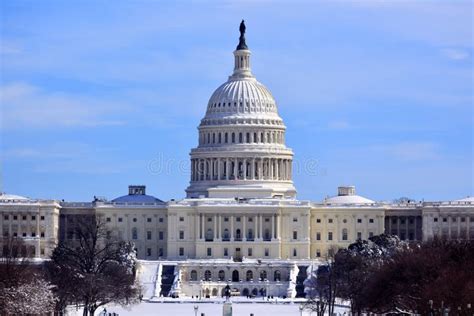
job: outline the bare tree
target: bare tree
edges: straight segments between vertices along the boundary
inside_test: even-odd
[[[57,294],[60,299],[58,303],[58,310],[63,310],[67,304],[73,303],[84,306],[83,316],[93,315],[96,309],[111,302],[126,305],[137,302],[141,292],[140,286],[135,280],[136,255],[133,244],[122,241],[111,235],[101,217],[85,217],[76,224],[75,239],[60,243],[53,253],[48,269],[56,289]]]

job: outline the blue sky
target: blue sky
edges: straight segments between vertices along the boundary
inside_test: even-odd
[[[473,5],[471,1],[277,1],[191,1],[15,1],[1,2],[1,155],[2,191],[33,197],[88,201],[95,195],[111,198],[126,194],[128,184],[146,184],[148,193],[163,199],[182,198],[189,181],[189,150],[197,144],[197,128],[211,94],[231,73],[240,20],[246,18],[247,42],[252,52],[253,74],[272,91],[287,127],[287,145],[295,151],[295,183],[300,199],[318,200],[336,193],[337,185],[355,184],[359,194],[378,200],[389,200],[403,196],[428,200],[458,199],[473,194]]]

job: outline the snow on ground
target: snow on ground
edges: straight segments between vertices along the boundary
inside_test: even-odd
[[[218,316],[222,315],[223,299],[214,299],[204,300],[197,302],[191,299],[161,299],[160,301],[150,302],[145,302],[125,308],[118,306],[106,306],[107,314],[115,312],[122,316],[127,316],[134,315],[145,316],[168,315],[178,316],[185,315],[194,316],[194,306],[198,306],[197,316],[201,316],[201,312],[208,316]],[[256,316],[264,316],[268,315],[275,316],[300,316],[299,306],[303,300],[279,300],[271,302],[267,302],[260,298],[250,299],[240,297],[233,299],[233,316],[248,316],[252,313]],[[74,308],[69,310],[68,316],[77,316],[82,315],[82,310],[77,310]],[[348,307],[337,307],[335,312],[341,315],[348,311]],[[316,313],[303,312],[302,316],[315,316]],[[96,312],[96,315],[102,315],[103,307]]]

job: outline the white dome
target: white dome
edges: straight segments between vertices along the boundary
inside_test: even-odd
[[[328,198],[323,202],[326,204],[372,204],[376,202],[358,195],[347,195],[345,196],[337,196],[329,198]]]
[[[25,200],[29,200],[29,198],[17,195],[2,193],[0,193],[0,201],[16,201]]]
[[[459,202],[474,203],[474,197],[472,197],[468,196],[468,197],[461,199],[455,201]]]

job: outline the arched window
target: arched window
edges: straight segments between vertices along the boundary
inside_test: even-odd
[[[212,143],[215,144],[216,138],[215,137],[215,133],[213,133],[212,136]]]
[[[224,270],[220,270],[218,273],[218,277],[219,281],[225,281],[225,272]]]
[[[239,273],[238,270],[234,270],[232,273],[232,282],[238,282],[240,281],[239,277]]]
[[[214,297],[218,295],[218,291],[217,288],[213,288],[212,292],[212,296],[214,296]]]
[[[245,296],[249,296],[250,293],[248,288],[244,288],[242,292],[242,295]]]
[[[210,133],[208,133],[207,136],[207,142],[209,145],[210,141]]]
[[[132,228],[132,239],[136,240],[137,238],[138,240],[138,232],[137,228]]]
[[[231,136],[232,140],[232,143],[235,143],[235,133],[232,133],[232,138]]]
[[[257,133],[254,133],[253,143],[256,143],[257,141]]]
[[[226,228],[225,227],[223,234],[223,239],[224,241],[228,241],[229,239],[229,230]]]
[[[246,143],[250,143],[250,133],[246,133]]]
[[[242,143],[243,141],[243,137],[242,133],[239,133],[239,143]]]
[[[348,239],[348,231],[345,227],[342,231],[342,239],[343,241],[347,241]]]
[[[256,288],[255,287],[252,291],[252,295],[255,296],[259,295],[258,294],[258,289]]]
[[[265,229],[264,234],[264,240],[269,241],[271,239],[270,234],[270,233],[269,229]]]
[[[264,270],[260,272],[260,279],[261,281],[265,281],[267,278],[267,272]]]
[[[253,230],[251,229],[252,228],[248,229],[247,239],[249,240],[253,240],[254,238],[253,234]]]
[[[206,241],[212,241],[213,239],[213,232],[211,228],[209,228],[206,233],[206,238],[205,236]]]
[[[190,274],[191,281],[197,281],[197,272],[196,270],[192,270]]]
[[[279,270],[276,270],[274,273],[274,281],[279,282],[281,279],[281,274]]]
[[[260,142],[262,143],[266,142],[264,140],[264,134],[262,131],[260,138]]]
[[[205,281],[210,281],[212,277],[212,274],[210,270],[206,270],[204,274],[204,277]]]
[[[228,143],[228,135],[227,131],[224,135],[224,142],[227,143]]]
[[[236,231],[236,240],[240,240],[241,238],[241,231],[242,230],[238,229]]]
[[[220,144],[222,141],[222,135],[220,132],[218,135],[218,143]]]
[[[249,281],[253,280],[253,272],[250,270],[249,269],[246,273],[246,281]]]

